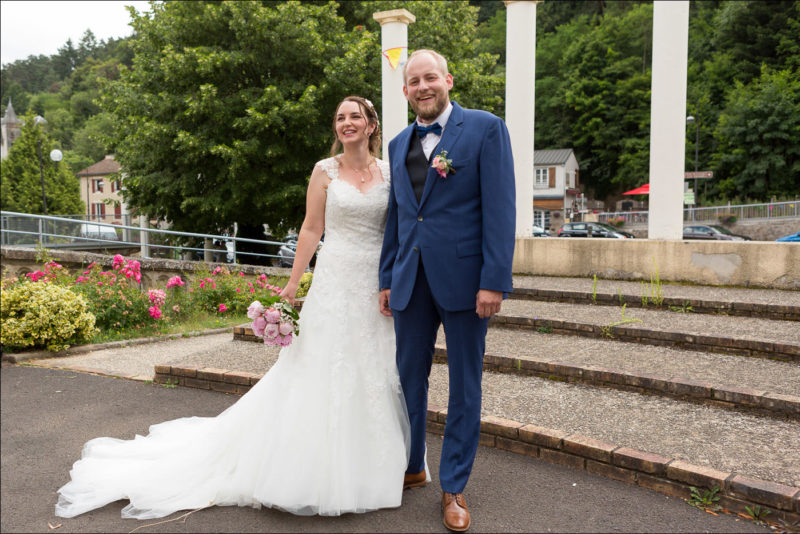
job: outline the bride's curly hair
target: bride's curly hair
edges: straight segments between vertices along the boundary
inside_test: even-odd
[[[349,101],[357,103],[364,117],[367,118],[368,125],[372,125],[376,126],[369,138],[368,149],[373,156],[379,157],[381,153],[381,133],[380,124],[376,110],[372,103],[368,100],[362,97],[354,95],[351,95],[344,98],[337,106],[333,119],[332,127],[334,135],[334,141],[331,147],[330,155],[334,156],[341,152],[342,146],[336,131],[336,113],[343,103]]]

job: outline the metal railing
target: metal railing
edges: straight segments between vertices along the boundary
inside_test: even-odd
[[[683,222],[694,222],[717,223],[729,217],[734,217],[738,220],[745,220],[772,219],[792,217],[800,217],[800,200],[758,204],[736,205],[695,208],[687,208],[683,210]],[[626,224],[647,224],[649,211],[624,211],[622,212],[608,212],[598,214],[599,222],[607,223],[615,219],[622,218]]]
[[[235,263],[238,256],[278,258],[277,254],[243,251],[237,250],[237,243],[251,243],[264,246],[265,250],[274,249],[276,253],[282,242],[244,238],[226,235],[184,232],[124,224],[99,222],[96,218],[87,221],[85,216],[50,216],[0,211],[0,244],[8,246],[60,248],[78,250],[100,250],[130,248],[140,248],[142,257],[164,257],[180,259],[183,254],[195,252],[220,256],[225,259],[215,261]],[[222,250],[197,245],[215,242],[225,245]]]

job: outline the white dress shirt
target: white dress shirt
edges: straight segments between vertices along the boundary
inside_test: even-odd
[[[430,159],[431,154],[440,141],[441,136],[430,132],[425,137],[420,140],[424,153],[427,159]],[[416,122],[421,126],[428,126],[438,122],[442,129],[442,135],[453,108],[452,102],[448,102],[448,104],[444,111],[433,121],[427,124],[423,124],[417,116]]]

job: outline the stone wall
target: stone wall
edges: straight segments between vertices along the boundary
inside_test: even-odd
[[[266,266],[246,265],[233,265],[222,263],[207,263],[200,261],[187,261],[158,258],[152,259],[143,259],[136,257],[141,262],[142,286],[147,289],[156,288],[163,288],[169,278],[179,275],[186,279],[191,279],[197,271],[213,269],[217,265],[226,266],[230,269],[250,275],[266,274],[270,276],[283,276],[288,277],[290,273],[289,269]],[[36,261],[36,251],[30,248],[14,247],[0,247],[0,261],[5,277],[21,276],[41,268]],[[59,263],[74,273],[79,272],[92,262],[96,262],[110,270],[113,262],[113,256],[84,252],[51,250],[50,255]]]
[[[687,282],[710,285],[728,285],[788,289],[800,289],[800,244],[794,243],[743,241],[670,241],[637,239],[625,240],[594,238],[517,238],[513,269],[514,273],[549,276],[590,277],[594,275],[607,279],[649,280],[657,268],[660,279],[664,281]]]

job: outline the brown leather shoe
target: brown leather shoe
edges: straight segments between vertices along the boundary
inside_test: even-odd
[[[427,484],[427,480],[426,482],[427,475],[424,469],[420,473],[412,474],[405,474],[404,478],[403,489],[405,490],[407,489],[425,487]]]
[[[456,494],[443,492],[442,500],[443,520],[444,525],[451,531],[460,532],[468,531],[471,521],[470,516],[463,494],[460,493]]]

